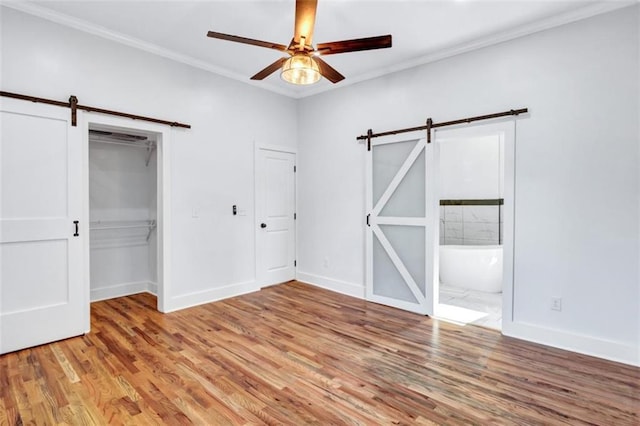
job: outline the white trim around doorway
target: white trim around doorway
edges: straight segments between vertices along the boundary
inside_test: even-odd
[[[152,283],[146,291],[156,290],[157,302],[157,309],[161,312],[169,312],[176,309],[172,307],[170,295],[171,282],[171,178],[170,174],[172,129],[166,126],[119,117],[81,111],[78,111],[79,119],[82,126],[83,142],[82,147],[83,167],[83,223],[89,223],[89,132],[90,128],[111,128],[115,130],[124,131],[128,130],[153,134],[157,136],[157,251],[157,290]],[[84,283],[86,303],[90,304],[90,238],[85,238],[83,250],[84,254]],[[88,309],[87,316],[85,320],[88,328],[90,322]]]
[[[493,135],[500,135],[504,148],[504,157],[503,161],[504,173],[504,183],[503,195],[504,199],[503,212],[503,275],[502,298],[502,326],[503,334],[507,334],[505,330],[510,330],[514,322],[514,262],[515,190],[515,155],[516,119],[506,119],[487,123],[483,122],[445,129],[438,129],[433,139],[435,144],[448,139],[456,139],[472,137],[479,137]],[[439,283],[434,281],[434,311],[438,301]]]

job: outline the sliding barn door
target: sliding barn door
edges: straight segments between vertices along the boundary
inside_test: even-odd
[[[87,223],[74,224],[81,216],[82,167],[81,137],[79,127],[70,126],[70,109],[41,105],[17,100],[3,99],[0,105],[0,191],[0,354],[83,334],[88,328],[86,323],[88,304],[82,284],[83,257],[81,236],[87,231]]]
[[[427,145],[425,139],[373,143],[367,154],[367,257],[366,292],[367,300],[422,314],[432,314],[434,259],[433,242],[436,236],[434,229],[438,219],[428,212],[434,212],[432,197],[427,194],[427,189],[434,186],[428,182],[427,165]]]

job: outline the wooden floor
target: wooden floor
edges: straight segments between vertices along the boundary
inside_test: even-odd
[[[350,424],[376,425],[381,424],[559,424],[640,425],[640,369],[511,339],[485,328],[456,326],[293,282],[248,295],[164,315],[155,311],[155,297],[144,294],[92,304],[92,332],[85,336],[0,356],[0,424],[200,424],[205,425],[246,424],[327,425]]]

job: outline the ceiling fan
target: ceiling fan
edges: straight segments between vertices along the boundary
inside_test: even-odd
[[[379,36],[317,44],[315,48],[312,43],[317,5],[317,0],[296,0],[294,36],[288,46],[279,44],[211,31],[206,35],[209,37],[268,48],[288,53],[289,57],[280,58],[251,77],[252,80],[262,80],[277,70],[282,68],[281,76],[284,80],[294,84],[311,84],[317,82],[322,75],[334,84],[346,78],[318,56],[327,55],[392,47],[392,35]]]

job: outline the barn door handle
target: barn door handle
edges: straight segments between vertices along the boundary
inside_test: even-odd
[[[261,223],[260,226],[262,228],[266,228],[267,226],[267,224],[265,223]]]
[[[75,237],[79,236],[79,221],[77,220],[73,221],[73,222],[75,226],[75,233],[72,235]]]

